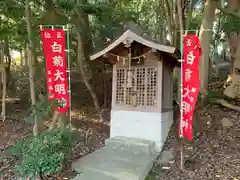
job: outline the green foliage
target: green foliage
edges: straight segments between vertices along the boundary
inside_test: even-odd
[[[225,14],[221,19],[221,27],[224,32],[228,34],[232,32],[237,32],[238,34],[240,27],[240,18],[238,18],[232,15],[227,15]]]
[[[29,137],[20,141],[16,143],[16,145],[8,149],[7,153],[14,155],[22,161],[16,165],[17,170],[21,173],[22,176],[35,177],[40,175],[47,174],[58,171],[63,168],[66,161],[68,159],[71,152],[71,148],[75,145],[77,139],[76,133],[69,129],[65,129],[59,130],[60,129],[52,131],[46,132],[34,137]]]
[[[30,121],[34,120],[34,117],[37,116],[39,120],[40,119],[44,117],[45,113],[51,111],[52,107],[54,106],[56,102],[52,101],[49,100],[47,95],[45,95],[41,100],[30,108],[29,113],[24,119],[26,121]]]
[[[221,92],[217,91],[209,91],[208,94],[208,99],[213,98],[220,98],[221,96]]]
[[[96,11],[95,16],[91,16],[91,23],[93,34],[93,39],[97,46],[98,47],[95,48],[100,49],[107,44],[106,43],[107,38],[109,38],[112,40],[119,36],[120,33],[123,28],[123,26],[126,22],[131,21],[135,22],[138,18],[138,14],[136,10],[137,9],[132,6],[132,2],[101,2],[96,1],[92,3],[92,5]]]
[[[45,95],[41,100],[30,108],[29,113],[24,119],[26,121],[30,121],[34,120],[34,117],[37,116],[39,120],[40,119],[44,118],[44,115],[53,109],[53,107],[60,107],[64,106],[65,101],[64,100],[62,101],[51,101],[48,99],[48,95]]]
[[[202,20],[202,13],[196,12],[197,13],[193,12],[193,16],[190,23],[189,29],[192,30],[200,29],[201,24]]]
[[[148,175],[145,179],[146,180],[158,180],[159,178],[157,173],[152,171],[150,171]]]
[[[61,8],[68,10],[72,10],[73,9],[75,4],[74,0],[54,0],[54,4]]]

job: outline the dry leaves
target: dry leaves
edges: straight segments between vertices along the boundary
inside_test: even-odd
[[[182,172],[180,169],[179,144],[175,134],[176,129],[176,125],[173,126],[170,133],[164,148],[166,150],[170,150],[175,153],[176,163],[168,170],[162,169],[162,167],[156,165],[154,168],[155,173],[157,171],[159,175],[161,180],[206,180],[236,180],[240,178],[240,130],[239,113],[234,112],[227,109],[222,109],[218,106],[211,106],[208,111],[203,114],[207,120],[204,126],[203,130],[203,134],[195,141],[189,145],[185,144],[185,170]],[[225,136],[219,136],[219,131],[223,131],[221,120],[224,117],[229,117],[234,125],[224,132]],[[209,127],[209,123],[212,125]]]
[[[73,118],[73,125],[77,125],[76,129],[81,127],[82,132],[85,133],[91,127],[91,132],[88,136],[87,145],[85,141],[84,143],[84,138],[80,139],[78,144],[75,147],[72,152],[72,156],[69,162],[65,168],[60,172],[54,173],[43,177],[43,179],[50,180],[62,179],[70,180],[78,174],[71,169],[71,162],[91,152],[92,152],[101,147],[104,146],[104,140],[109,130],[104,124],[100,125],[96,123],[94,119],[92,121],[88,120],[88,121],[81,119]],[[23,121],[14,119],[14,120],[9,119],[4,122],[0,121],[0,180],[19,180],[18,175],[13,166],[17,163],[16,159],[11,158],[7,158],[1,155],[1,151],[2,152],[9,146],[15,143],[17,139],[22,138],[27,135],[31,133],[31,129],[32,125],[24,123]]]
[[[203,133],[199,138],[189,145],[185,144],[184,150],[185,158],[185,164],[186,170],[182,172],[180,169],[179,144],[176,136],[177,125],[175,124],[172,128],[166,143],[165,142],[164,150],[171,150],[175,158],[175,159],[164,168],[160,165],[156,163],[153,169],[153,171],[158,173],[158,179],[165,180],[240,180],[240,117],[239,113],[215,106],[208,106],[201,118],[204,122],[203,129]],[[84,143],[84,139],[81,139],[73,151],[71,161],[79,158],[103,146],[103,143],[109,132],[108,132],[110,128],[92,121],[86,121],[82,119],[75,119],[75,125],[84,131],[88,130],[91,126],[92,130],[91,137],[86,146]],[[3,123],[0,120],[0,149],[2,150],[15,142],[17,138],[21,138],[31,132],[31,125],[28,125],[19,120],[8,120]],[[17,179],[17,175],[13,167],[17,160],[11,158],[7,158],[0,156],[0,180],[13,180]],[[71,170],[70,166],[67,166],[63,171],[47,176],[44,179],[55,180],[61,178],[70,179],[77,174]],[[223,117],[228,117],[234,125],[223,132],[222,124],[221,121]],[[16,112],[16,116],[20,117],[20,112]]]

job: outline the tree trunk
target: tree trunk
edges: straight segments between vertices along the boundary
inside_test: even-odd
[[[28,59],[27,48],[27,44],[25,44],[24,51],[23,64],[24,66],[28,66],[28,65],[27,62],[28,64]]]
[[[207,89],[208,87],[209,73],[209,60],[210,46],[210,42],[212,38],[212,33],[213,25],[215,18],[215,13],[216,5],[214,1],[212,0],[206,0],[204,5],[204,9],[202,22],[200,30],[200,36],[199,34],[200,40],[200,42],[202,50],[202,55],[200,61],[200,92],[204,100],[207,95],[208,91]]]
[[[174,42],[174,30],[173,26],[174,26],[173,14],[173,10],[170,9],[174,9],[170,6],[170,4],[169,0],[165,0],[165,10],[167,15],[166,16],[167,24],[168,32],[170,43],[172,46]]]
[[[24,50],[20,49],[20,61],[22,67],[23,65],[23,51]]]
[[[28,55],[29,63],[28,61],[29,67],[29,77],[31,96],[32,105],[33,107],[36,103],[36,99],[35,84],[35,78],[37,61],[36,50],[33,41],[32,29],[31,24],[31,16],[29,4],[30,3],[29,0],[25,0],[25,12],[27,28],[29,45],[29,51]],[[34,120],[33,134],[34,136],[38,135],[38,127],[39,129],[38,119],[37,115],[35,115]]]
[[[4,42],[4,46],[6,47],[4,47],[6,58],[7,56],[7,61],[8,67],[6,69],[7,76],[10,77],[11,76],[10,72],[11,74],[10,70],[11,64],[11,58],[9,46],[9,42],[7,38],[5,38]],[[8,79],[10,79],[9,77]]]
[[[174,8],[173,12],[175,12],[175,15],[173,15],[174,17],[174,37],[173,35],[174,40],[173,45],[179,48],[180,48],[181,45],[180,40],[181,39],[180,35],[180,31],[181,31],[179,26],[180,24],[179,20],[180,20],[178,9],[178,2],[181,3],[178,1],[172,1],[176,3],[173,4],[173,10]],[[181,13],[182,15],[182,2],[181,4]],[[183,22],[183,16],[181,15],[182,16],[181,20],[182,18],[182,24]]]
[[[91,30],[90,26],[89,17],[87,13],[86,13],[80,8],[78,11],[78,13],[81,18],[79,19],[80,27],[79,29],[81,34],[82,42],[84,57],[88,57],[86,58],[84,58],[84,65],[86,73],[85,74],[87,78],[92,80],[92,84],[91,85],[92,89],[96,94],[97,96],[97,90],[94,82],[99,82],[100,78],[99,80],[100,75],[99,70],[100,68],[96,66],[96,64],[91,61],[90,61],[89,57],[93,52],[93,43],[91,34]],[[80,0],[79,3],[80,4],[76,6],[78,7],[82,7],[79,5],[83,5],[88,4],[88,0]],[[86,70],[86,66],[89,67],[87,72]]]
[[[77,62],[79,70],[82,76],[83,80],[84,83],[87,88],[93,99],[93,102],[95,107],[98,112],[100,109],[99,101],[95,92],[93,88],[88,80],[87,76],[84,69],[84,62],[83,64],[84,58],[88,58],[83,56],[84,53],[82,52],[84,51],[83,48],[82,39],[80,34],[78,31],[77,35],[78,41],[78,50],[77,54],[78,54],[77,56],[78,62]]]
[[[99,101],[96,93],[93,87],[88,80],[88,78],[86,72],[84,68],[84,59],[85,61],[85,62],[90,63],[90,59],[89,56],[91,51],[88,49],[86,48],[92,47],[92,41],[88,40],[86,40],[86,37],[89,37],[88,32],[89,34],[89,24],[88,15],[83,12],[83,11],[78,9],[78,14],[76,20],[76,24],[77,34],[78,44],[77,61],[78,67],[83,79],[83,81],[88,90],[91,95],[92,96],[94,105],[97,111],[101,110],[100,109]],[[77,3],[77,7],[80,7],[82,4],[86,3],[86,0],[78,0]],[[93,67],[92,69],[91,67],[92,71],[94,71]]]
[[[2,111],[1,116],[3,120],[3,122],[6,118],[6,105],[7,89],[7,77],[6,70],[4,67],[1,72],[2,80],[3,89],[2,90]]]
[[[42,24],[67,24],[68,22],[68,21],[67,17],[57,12],[54,6],[54,0],[45,0],[44,3],[45,1],[44,5],[45,13],[44,13],[42,18],[41,21]]]
[[[4,53],[6,57],[7,61],[7,67],[5,68],[4,77],[5,75],[4,80],[5,78],[4,82],[6,79],[6,87],[8,90],[9,91],[14,88],[13,85],[14,82],[12,82],[10,67],[11,69],[11,63],[12,59],[10,53],[9,42],[8,38],[5,38],[4,41],[4,51],[5,51]]]
[[[183,21],[182,4],[180,0],[177,3],[177,15],[178,21],[177,20],[176,18],[176,22],[180,22],[179,23],[179,26],[176,27],[179,27],[180,31],[179,32],[180,38],[179,36],[180,42],[179,40],[179,45],[176,45],[180,47],[182,46],[180,45],[184,42],[182,40],[181,42],[184,33],[183,26]],[[178,84],[178,88],[179,86],[177,93],[178,91],[177,98],[177,102],[180,103],[181,101],[181,88],[180,90],[181,84],[181,69],[179,68],[175,68],[175,73],[177,74]],[[181,51],[183,50],[182,48]]]
[[[60,119],[61,113],[57,111],[54,111],[54,113],[51,124],[49,128],[49,130],[52,130],[56,128],[56,125],[59,119]]]
[[[190,27],[191,22],[192,18],[193,10],[195,3],[195,1],[194,0],[190,0],[188,7],[187,17],[186,26],[185,24],[185,28],[187,31]]]
[[[82,42],[84,53],[88,55],[89,56],[93,51],[93,43],[91,34],[90,25],[88,14],[87,14],[83,11],[81,10],[78,12],[81,18],[78,19],[81,26],[80,33],[81,31],[81,36],[83,41]],[[80,1],[81,5],[84,5],[88,3],[87,0],[77,0]],[[89,58],[85,60],[89,60],[89,61],[86,62],[91,64],[90,59]],[[91,68],[93,69],[92,65]]]
[[[44,4],[45,12],[43,18],[43,23],[46,24],[53,24],[51,25],[58,24],[62,24],[67,23],[67,21],[66,17],[62,15],[57,12],[54,6],[53,0],[45,0],[45,6]],[[56,128],[57,127],[57,123],[59,123],[62,127],[67,125],[66,118],[66,113],[61,113],[57,111],[54,111],[51,124],[49,128],[49,130],[52,130]],[[70,117],[70,114],[69,115]]]
[[[32,106],[36,105],[37,100],[36,99],[35,82],[35,68],[33,64],[33,58],[31,50],[29,50],[28,53],[28,60],[29,72],[29,76],[30,88],[31,96]],[[38,118],[36,114],[34,117],[33,136],[34,134],[34,136],[38,135],[39,131],[39,127]],[[34,112],[35,114],[37,113],[35,112]],[[36,111],[35,109],[34,111]]]
[[[237,32],[232,32],[229,34],[228,35],[228,39],[230,50],[230,51],[233,55],[232,59],[233,59],[232,81],[230,85],[225,90],[224,95],[228,96],[230,98],[240,98],[240,85],[239,81],[240,77],[240,30]],[[240,1],[238,0],[228,0],[228,7],[231,12],[240,12]]]
[[[1,115],[3,122],[6,118],[6,97],[7,91],[6,93],[7,89],[6,91],[7,88],[6,87],[7,81],[6,76],[6,72],[4,67],[2,67],[0,71],[1,75],[2,91],[2,110]],[[4,46],[1,46],[0,53],[0,64],[4,64]]]

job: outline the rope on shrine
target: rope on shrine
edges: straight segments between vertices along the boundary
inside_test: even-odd
[[[122,56],[116,55],[112,53],[107,53],[107,54],[112,56],[117,57],[117,60],[120,61],[120,59],[129,59],[129,56]],[[137,59],[139,59],[143,57],[144,59],[150,51],[147,52],[139,56],[131,57],[132,60]]]

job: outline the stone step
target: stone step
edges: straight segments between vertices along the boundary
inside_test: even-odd
[[[154,162],[158,155],[159,154],[152,155],[141,153],[134,154],[130,151],[123,151],[115,150],[108,146],[107,146],[87,155],[76,161],[72,165],[73,169],[80,173],[85,171],[100,172],[108,176],[116,178],[120,180],[144,180],[151,168]]]
[[[130,151],[136,153],[145,153],[150,155],[156,153],[155,150],[155,142],[148,140],[139,139],[135,138],[121,137],[111,137],[113,138],[106,139],[105,142],[105,146],[110,147],[114,149],[121,150],[125,150]]]
[[[84,172],[75,177],[73,180],[119,180],[119,179],[106,175],[100,172],[84,171]]]

